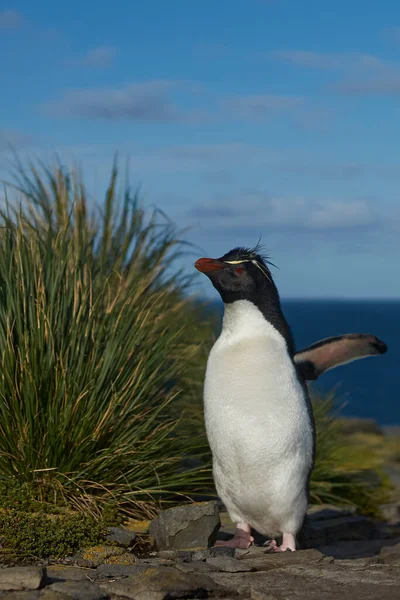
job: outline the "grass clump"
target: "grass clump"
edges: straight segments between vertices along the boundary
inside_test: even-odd
[[[83,514],[56,516],[51,517],[44,514],[31,514],[17,510],[0,511],[0,521],[1,541],[0,562],[19,561],[29,561],[49,558],[58,559],[75,553],[82,548],[99,544],[103,540],[106,532],[103,524],[94,518]]]
[[[119,193],[117,168],[113,169],[104,201],[99,207],[89,198],[80,175],[60,168],[38,170],[32,164],[27,172],[20,164],[16,185],[7,185],[7,203],[0,211],[0,488],[19,488],[20,501],[24,506],[30,501],[59,506],[65,505],[98,516],[104,507],[114,506],[125,513],[140,517],[154,515],[162,499],[175,501],[207,485],[211,476],[204,459],[206,448],[205,439],[177,433],[191,429],[183,414],[174,412],[174,403],[182,389],[189,395],[198,382],[190,378],[188,367],[198,359],[202,330],[187,294],[189,282],[175,265],[184,248],[173,225],[156,211],[146,215],[128,185]],[[192,458],[198,467],[183,469],[184,460]]]
[[[371,445],[355,443],[353,436],[349,437],[342,432],[340,420],[336,418],[339,411],[333,394],[329,394],[323,398],[313,394],[313,408],[316,426],[317,440],[317,446],[315,466],[311,476],[311,483],[310,487],[312,503],[329,503],[344,506],[354,506],[358,512],[371,516],[379,517],[379,506],[389,501],[392,490],[392,486],[388,477],[382,470],[383,463],[379,458],[375,448]]]

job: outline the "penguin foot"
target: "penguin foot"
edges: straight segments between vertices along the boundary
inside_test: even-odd
[[[281,546],[278,546],[276,540],[268,540],[264,545],[266,548],[266,552],[269,553],[284,552],[288,550],[291,551],[296,551],[296,547],[295,536],[292,534],[283,534],[283,538]]]
[[[227,541],[218,540],[215,544],[215,546],[222,546],[234,548],[246,549],[254,542],[254,538],[250,534],[250,533],[241,529],[236,529],[235,533],[233,538]]]

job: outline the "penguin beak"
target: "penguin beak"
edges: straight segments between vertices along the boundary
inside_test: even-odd
[[[221,270],[226,267],[225,263],[211,258],[199,258],[195,263],[195,268],[199,271],[206,274],[217,271]]]

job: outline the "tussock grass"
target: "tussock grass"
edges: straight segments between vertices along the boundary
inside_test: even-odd
[[[355,443],[353,438],[342,433],[340,421],[336,419],[340,412],[340,407],[336,401],[333,393],[321,397],[312,392],[313,407],[317,436],[317,448],[315,466],[311,476],[311,502],[316,504],[323,503],[329,503],[344,506],[349,505],[354,507],[361,513],[372,516],[379,516],[379,506],[389,500],[392,487],[388,478],[382,470],[383,463],[378,456],[376,450],[373,445]]]
[[[176,260],[185,249],[174,226],[160,213],[145,214],[136,195],[127,186],[119,193],[117,168],[113,168],[104,202],[99,206],[89,199],[80,174],[57,167],[50,169],[30,165],[27,172],[19,165],[16,184],[7,188],[7,202],[0,212],[0,484],[6,487],[16,482],[38,501],[65,504],[96,514],[106,505],[114,504],[132,516],[154,515],[161,499],[170,500],[190,494],[211,479],[204,460],[205,440],[184,435],[190,424],[171,407],[182,388],[189,394],[192,387],[198,385],[188,374],[199,353],[201,330],[191,302],[185,298],[189,282],[175,266]],[[183,468],[183,461],[194,457],[200,466],[188,470]]]

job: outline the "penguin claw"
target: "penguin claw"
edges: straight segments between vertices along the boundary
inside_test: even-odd
[[[292,549],[287,546],[278,546],[276,540],[268,540],[268,541],[264,543],[264,547],[266,547],[266,553],[275,553],[289,551],[293,551]]]
[[[226,541],[220,540],[216,542],[214,547],[222,547],[220,546],[226,547],[242,549],[246,549],[254,542],[254,538],[248,534],[242,531],[238,534],[237,531],[232,539]]]

